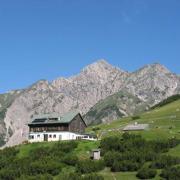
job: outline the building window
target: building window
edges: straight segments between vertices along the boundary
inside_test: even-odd
[[[40,138],[40,135],[37,135],[37,138]]]
[[[30,139],[34,139],[34,135],[30,135],[29,138]]]
[[[49,138],[52,138],[52,135],[50,133]]]
[[[83,138],[80,136],[76,136],[76,140],[79,140]]]
[[[59,140],[62,140],[62,135],[59,135]]]
[[[56,135],[54,133],[53,138],[56,138]]]

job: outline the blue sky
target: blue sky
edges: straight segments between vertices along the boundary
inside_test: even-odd
[[[28,0],[0,0],[0,93],[5,92],[9,90],[22,88],[26,87],[40,79],[46,79],[51,80],[61,76],[69,76],[77,73],[85,66],[99,59],[104,58],[110,63],[125,70],[133,71],[148,63],[158,62],[164,65],[174,72],[180,74],[180,0]]]

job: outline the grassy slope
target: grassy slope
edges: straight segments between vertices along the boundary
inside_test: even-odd
[[[150,129],[146,131],[136,132],[131,132],[140,134],[147,139],[164,139],[176,136],[174,137],[180,138],[180,100],[176,101],[162,107],[158,108],[155,109],[149,112],[144,113],[140,115],[140,119],[134,120],[130,118],[124,118],[120,120],[115,121],[109,124],[103,124],[87,128],[87,132],[91,132],[94,127],[98,127],[101,129],[97,131],[98,135],[102,137],[108,136],[114,134],[122,134],[122,128],[126,125],[130,123],[138,122],[141,123],[149,123],[150,125]],[[105,177],[105,180],[115,180],[113,179],[121,180],[119,179],[128,180],[137,180],[136,175],[135,177],[136,172],[124,172],[112,173],[108,168],[98,173]],[[90,150],[98,147],[99,146],[99,142],[81,141],[80,142],[74,153],[76,153],[79,157],[83,159],[85,158],[89,158],[89,154]],[[26,156],[29,152],[32,149],[36,148],[40,146],[44,146],[45,147],[50,146],[55,142],[50,142],[52,143],[37,143],[18,146],[16,147],[20,149],[19,157]],[[170,150],[168,153],[172,155],[179,156],[180,156],[180,145],[175,148]],[[158,174],[154,180],[159,180]]]
[[[166,138],[175,137],[180,138],[180,100],[171,103],[163,107],[154,109],[154,110],[147,112],[144,113],[140,115],[140,119],[132,120],[132,118],[124,118],[120,120],[117,120],[109,124],[103,124],[95,126],[92,126],[87,129],[88,133],[92,131],[94,127],[97,127],[101,129],[96,132],[98,134],[100,138],[114,134],[121,134],[123,129],[127,124],[132,123],[138,122],[139,123],[148,123],[150,126],[149,130],[137,132],[133,132],[133,133],[137,133],[148,139],[162,139]]]
[[[136,172],[122,172],[112,173],[107,167],[106,169],[100,172],[99,174],[101,174],[105,179],[106,180],[138,180],[140,179],[136,178]],[[159,170],[155,178],[152,179],[154,180],[160,180],[159,173],[160,175],[160,171]]]
[[[76,148],[74,152],[78,157],[82,159],[89,158],[89,154],[91,150],[98,147],[99,145],[99,141],[79,141],[78,147]],[[17,147],[20,151],[18,155],[19,158],[23,157],[28,156],[28,155],[30,151],[39,147],[50,147],[56,143],[57,142],[45,142],[41,143],[36,143],[21,145],[17,146]]]
[[[174,137],[180,138],[180,100],[176,101],[168,104],[162,107],[157,108],[152,110],[153,111],[146,112],[140,115],[140,119],[134,120],[133,121],[130,117],[115,121],[109,124],[103,124],[91,127],[88,128],[87,131],[91,132],[94,127],[98,127],[101,129],[96,132],[101,138],[112,135],[117,134],[121,135],[123,133],[122,130],[127,124],[136,122],[141,123],[147,123],[151,124],[149,130],[136,132],[131,132],[134,133],[141,134],[144,138],[149,139],[165,139],[169,138]],[[112,173],[107,169],[99,173],[105,177],[105,180],[115,180],[113,179],[121,180],[119,179],[128,180],[137,180],[137,179],[134,172],[124,172]],[[171,149],[168,153],[168,154],[176,156],[180,156],[180,145],[175,148]],[[153,179],[156,180],[160,179],[158,175]]]

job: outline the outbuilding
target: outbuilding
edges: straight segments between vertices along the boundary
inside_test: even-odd
[[[138,124],[136,121],[134,124],[130,124],[124,127],[123,131],[140,131],[145,130],[149,128],[149,124]]]
[[[95,160],[99,160],[101,158],[100,155],[100,149],[93,149],[91,153],[91,159]]]

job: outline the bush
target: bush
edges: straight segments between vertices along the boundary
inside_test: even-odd
[[[58,174],[58,179],[67,180],[103,180],[105,179],[101,176],[93,173],[92,174],[82,175],[78,173],[63,173],[59,175]]]
[[[1,169],[0,172],[0,179],[5,180],[15,180],[16,175],[16,171],[11,170],[7,169]]]
[[[64,180],[81,180],[81,174],[77,173],[62,173],[58,175],[57,179]]]
[[[165,168],[170,166],[175,165],[180,163],[180,158],[171,156],[169,155],[163,155],[159,157],[156,161],[151,164],[151,167],[161,169],[161,168]]]
[[[106,166],[111,167],[113,164],[116,159],[117,161],[117,157],[120,156],[120,153],[113,151],[108,151],[104,156],[104,161]]]
[[[36,161],[32,163],[31,164],[30,169],[30,173],[29,175],[31,175],[43,174],[47,173],[53,175],[53,176],[59,174],[59,173],[61,169],[61,164],[54,161],[49,161],[45,162],[41,161]]]
[[[30,157],[34,160],[42,159],[43,158],[50,155],[51,153],[50,152],[50,148],[48,147],[39,147],[30,151]]]
[[[122,152],[125,151],[124,146],[122,146],[121,138],[116,136],[114,137],[108,137],[101,140],[101,144],[102,156],[105,152],[110,151],[118,151]]]
[[[152,168],[164,168],[168,166],[175,165],[180,163],[180,158],[174,158],[170,156],[165,155],[161,157],[161,153],[167,152],[170,148],[177,146],[179,144],[179,140],[175,139],[163,140],[159,140],[155,141],[155,140],[148,141],[144,139],[139,135],[124,133],[121,137],[115,136],[108,137],[103,139],[100,146],[101,146],[102,154],[104,157],[104,161],[106,165],[106,166],[110,167],[112,171],[135,171],[142,167],[143,166],[145,162],[154,161],[151,165]]]
[[[158,156],[157,153],[156,153],[152,151],[146,151],[148,152],[144,153],[144,160],[147,161],[152,161],[156,159],[157,159]]]
[[[100,171],[100,170],[104,169],[105,165],[104,167],[104,161],[100,160],[96,161],[90,160],[82,160],[78,162],[77,167],[77,172],[84,174],[89,173]]]
[[[5,167],[10,165],[8,164],[11,164],[13,160],[14,160],[16,156],[19,152],[19,150],[18,150],[14,147],[9,147],[7,148],[2,149],[4,150],[0,150],[0,169],[4,168]]]
[[[179,143],[180,145],[180,140],[175,138],[172,138],[168,140],[169,149],[170,148],[172,148],[178,145]]]
[[[92,128],[93,131],[97,131],[100,130],[100,127],[96,127]]]
[[[46,174],[42,175],[32,176],[23,175],[19,178],[16,180],[38,180],[36,179],[41,180],[53,180],[53,176],[52,176],[48,174]]]
[[[102,176],[95,174],[89,174],[84,176],[83,175],[82,180],[104,180],[103,176]]]
[[[51,150],[51,151],[55,153],[56,152],[63,151],[61,152],[67,153],[72,151],[76,148],[78,144],[77,141],[71,141],[67,142],[59,142],[55,144]]]
[[[172,168],[167,168],[161,171],[163,172],[159,175],[162,177],[169,180],[176,180],[180,179],[180,167],[170,167]]]
[[[111,171],[115,172],[126,171],[134,171],[138,170],[140,165],[137,163],[126,160],[124,161],[114,161],[114,162],[111,168]]]
[[[155,169],[151,169],[147,167],[144,167],[142,168],[138,171],[136,176],[141,179],[151,179],[155,177],[157,173],[157,172]]]
[[[78,160],[77,156],[70,154],[66,155],[62,160],[62,162],[66,163],[64,164],[75,166],[77,164]]]
[[[136,120],[142,118],[139,116],[132,116],[132,120]]]
[[[177,95],[174,95],[170,97],[169,97],[166,99],[157,104],[152,107],[151,108],[151,109],[155,109],[155,108],[164,106],[179,99],[180,99],[180,95],[179,94],[175,94]]]

